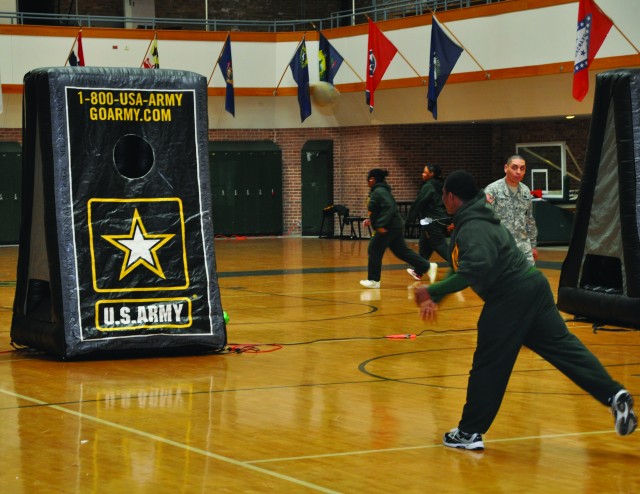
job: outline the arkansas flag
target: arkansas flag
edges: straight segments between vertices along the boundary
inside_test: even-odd
[[[371,19],[369,19],[368,54],[368,58],[367,63],[368,67],[366,81],[366,101],[372,113],[374,106],[374,93],[389,65],[397,52],[397,49],[379,29]]]
[[[579,5],[574,69],[573,88],[573,96],[577,101],[582,101],[588,92],[589,85],[588,74],[588,69],[605,39],[613,24],[610,18],[597,6],[593,0],[580,0]]]

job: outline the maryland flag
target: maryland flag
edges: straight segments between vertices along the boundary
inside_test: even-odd
[[[158,51],[157,40],[157,35],[155,35],[153,40],[142,64],[143,68],[151,68],[158,69],[160,68]]]

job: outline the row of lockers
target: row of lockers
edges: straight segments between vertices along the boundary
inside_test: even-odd
[[[19,233],[21,213],[21,170],[22,150],[20,144],[16,142],[0,142],[0,175],[2,178],[0,181],[0,244],[16,244],[19,237]]]
[[[260,142],[211,142],[209,147],[211,184],[212,210],[215,235],[275,235],[283,233],[282,210],[282,155],[277,145],[269,141]],[[16,142],[0,142],[0,220],[0,244],[14,244],[18,242],[21,213],[21,166],[22,152],[20,144]]]

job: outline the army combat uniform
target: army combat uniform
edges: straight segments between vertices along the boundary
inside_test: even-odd
[[[515,193],[510,190],[504,177],[503,178],[492,183],[485,188],[487,199],[493,206],[501,221],[514,237],[517,246],[525,255],[530,264],[535,264],[532,249],[537,247],[537,227],[533,216],[532,195],[529,188],[520,182]]]

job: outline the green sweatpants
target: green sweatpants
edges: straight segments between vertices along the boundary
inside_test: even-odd
[[[385,233],[376,233],[371,239],[368,246],[368,280],[380,281],[381,277],[382,262],[384,254],[387,248],[391,250],[395,256],[413,267],[418,276],[424,274],[429,268],[429,262],[420,256],[413,250],[407,246],[404,237],[404,228],[391,228]]]
[[[478,322],[477,344],[469,377],[466,402],[459,425],[460,430],[470,433],[486,433],[498,413],[515,361],[522,345],[526,346],[549,362],[580,387],[604,405],[608,405],[610,400],[623,386],[612,379],[600,362],[568,328],[557,309],[548,281],[540,271],[535,271],[508,290],[501,290],[486,300]]]

